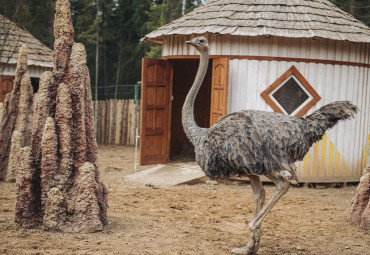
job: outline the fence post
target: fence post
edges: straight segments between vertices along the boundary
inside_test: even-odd
[[[134,94],[134,103],[137,104],[137,102],[139,95],[138,96],[139,92],[139,88],[141,85],[141,81],[140,81],[135,85]]]
[[[96,0],[96,8],[97,6],[96,19],[98,20],[96,24],[96,48],[95,71],[95,93],[94,97],[95,101],[94,103],[95,107],[94,112],[94,130],[96,135],[98,131],[97,129],[98,119],[98,85],[99,79],[98,81],[99,66],[98,61],[99,63],[99,0]]]

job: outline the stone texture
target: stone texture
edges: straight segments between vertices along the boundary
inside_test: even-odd
[[[55,128],[55,123],[53,118],[49,117],[46,122],[43,132],[41,144],[42,153],[41,162],[40,180],[41,190],[41,206],[44,210],[48,197],[48,193],[51,189],[51,187],[55,186],[55,176],[57,175],[58,167],[58,154],[57,150],[58,146],[58,142],[56,133]]]
[[[0,102],[0,122],[2,122],[3,110],[3,104],[4,103]]]
[[[15,222],[21,225],[26,228],[30,228],[38,226],[41,224],[41,213],[39,204],[38,187],[38,183],[34,180],[38,177],[35,174],[34,168],[32,166],[33,160],[31,151],[29,147],[25,147],[20,150],[19,155],[18,162],[19,162],[16,181],[16,188],[17,196],[15,208]]]
[[[370,197],[370,165],[367,165],[363,175],[360,180],[360,182],[356,190],[356,194],[352,200],[352,205],[351,212],[349,218],[350,221],[358,225],[364,229],[370,230],[370,205],[369,201]]]
[[[7,182],[15,182],[16,178],[16,174],[18,167],[18,154],[20,150],[22,147],[22,140],[21,134],[18,130],[14,130],[11,140],[11,147],[9,157],[8,166],[5,178],[6,183]]]
[[[65,196],[64,198],[63,193],[58,187],[54,187],[48,192],[47,197],[48,197],[45,209],[45,215],[43,221],[44,230],[59,230],[64,228],[66,222],[65,200]]]
[[[54,79],[52,72],[47,71],[42,74],[40,78],[39,87],[35,100],[34,107],[34,114],[32,130],[32,142],[31,146],[35,162],[40,162],[41,158],[41,141],[44,128],[46,121],[47,117],[55,117],[55,105],[56,93],[57,91],[55,86]]]
[[[26,73],[27,69],[27,56],[28,50],[25,44],[20,49],[19,54],[12,91],[6,95],[4,103],[1,108],[0,115],[0,180],[10,181],[14,181],[16,177],[16,173],[17,169],[14,164],[14,160],[17,156],[19,149],[30,144],[31,137],[32,115],[32,111],[33,91],[30,78]],[[12,147],[13,133],[16,129],[20,132],[18,137],[14,138],[17,144]],[[13,161],[10,166],[11,170],[8,167],[10,157]]]

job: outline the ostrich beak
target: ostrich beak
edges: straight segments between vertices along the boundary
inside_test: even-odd
[[[194,44],[194,42],[190,41],[185,41],[186,44]]]

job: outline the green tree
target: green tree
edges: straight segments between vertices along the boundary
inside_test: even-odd
[[[0,13],[7,17],[14,22],[20,27],[29,31],[29,32],[43,43],[52,49],[53,43],[53,25],[55,5],[55,0],[0,0]]]
[[[46,45],[50,48],[53,48],[54,37],[53,34],[53,29],[55,6],[55,0],[25,0],[25,5],[26,3],[28,13],[27,16],[27,21],[25,21],[25,26],[28,31]]]
[[[83,43],[87,52],[87,62],[90,72],[91,84],[95,85],[95,62],[97,57],[99,58],[98,73],[98,86],[104,86],[116,84],[133,84],[141,79],[141,58],[145,56],[150,57],[161,57],[161,46],[147,44],[139,41],[146,34],[171,21],[178,18],[182,15],[183,0],[70,0],[75,34],[74,41]],[[55,0],[0,0],[1,5],[0,12],[14,20],[22,27],[26,28],[37,38],[50,47],[53,48],[53,23],[55,4]],[[202,4],[202,0],[185,0],[186,13]],[[99,56],[96,56],[97,37],[99,40]],[[97,14],[97,2],[99,2],[99,13]]]
[[[113,25],[117,22],[115,32],[116,37],[113,43],[115,43],[117,51],[115,55],[118,56],[115,62],[116,78],[114,83],[125,84],[134,84],[141,79],[141,58],[145,55],[146,45],[140,43],[140,39],[148,32],[145,26],[149,19],[147,12],[150,6],[150,1],[146,0],[119,0],[112,21]]]
[[[75,40],[83,43],[87,49],[88,57],[87,61],[91,74],[95,73],[95,52],[97,33],[97,26],[99,26],[99,86],[105,86],[115,84],[133,84],[140,80],[141,66],[141,58],[145,55],[146,45],[140,44],[140,40],[147,32],[145,25],[148,20],[146,13],[150,5],[150,0],[99,0],[99,17],[97,20],[96,13],[97,8],[95,0],[74,0],[72,3],[72,12],[75,29]],[[95,84],[95,76],[91,75],[92,84]]]
[[[95,50],[97,31],[97,25],[98,21],[96,17],[96,13],[97,9],[95,0],[70,0],[71,8],[72,20],[74,27],[75,35],[74,39],[76,42],[80,42],[84,44],[87,54],[87,63],[90,73],[91,80],[91,84],[95,84]]]
[[[148,12],[149,20],[146,24],[147,29],[149,32],[154,30],[163,25],[167,24],[176,19],[182,16],[183,0],[152,0],[151,3],[150,8]],[[159,58],[161,55],[162,46],[158,45],[149,45],[148,48],[149,49],[146,54],[146,57],[153,58]],[[203,4],[201,0],[185,0],[185,14],[191,11],[195,8]]]
[[[370,27],[370,4],[369,0],[328,0],[331,2],[336,5],[343,10],[349,13],[357,19],[361,21]]]
[[[19,27],[25,30],[27,30],[43,43],[50,47],[53,45],[53,32],[52,28],[53,24],[53,11],[49,12],[50,9],[54,10],[54,2],[50,0],[42,0],[38,1],[32,0],[0,0],[0,13],[7,18],[1,18],[0,21],[1,34],[0,43],[0,56],[3,60],[3,63],[0,68],[0,75],[2,75],[9,61],[14,54],[17,53],[20,46],[21,33],[16,33],[13,27],[14,22]],[[11,43],[8,42],[10,38]],[[10,19],[13,22],[9,22]]]

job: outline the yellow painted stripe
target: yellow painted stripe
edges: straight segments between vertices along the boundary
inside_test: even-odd
[[[347,165],[345,160],[343,158],[342,163],[342,174],[345,176],[352,176],[351,172],[350,170],[348,174],[347,171]]]
[[[367,140],[365,146],[363,154],[363,159],[362,168],[363,170],[366,166],[368,161],[369,148],[370,144],[369,145],[370,141],[370,134],[368,134]],[[362,175],[362,172],[361,173]]]
[[[326,155],[327,139],[327,135],[324,135],[321,142],[321,149],[320,166],[319,175],[320,177],[327,176],[326,161]]]
[[[341,157],[341,153],[335,149],[335,146],[332,141],[330,141],[326,135],[324,135],[321,144],[321,149],[319,142],[315,143],[312,149],[312,153],[307,153],[303,160],[303,164],[297,165],[300,176],[324,177],[326,176],[330,177],[361,176],[364,168],[366,167],[369,155],[368,154],[369,149],[370,145],[370,134],[368,134],[366,143],[362,150],[362,154],[358,160],[358,163],[353,165],[349,168],[347,168],[347,164],[345,160]]]
[[[310,162],[310,153],[307,153],[303,160],[304,162],[303,166],[304,168],[303,176],[309,176]]]
[[[357,176],[361,176],[362,174],[362,155],[360,159],[361,160],[359,160],[357,165],[356,174]]]
[[[330,141],[329,147],[329,151],[328,166],[328,176],[334,176],[333,166],[334,156],[334,144]]]
[[[365,166],[365,162],[367,151],[367,142],[364,147],[362,157],[361,168],[364,168]]]
[[[312,176],[318,176],[319,166],[318,167],[319,151],[319,142],[318,142],[314,144],[313,149],[313,169]]]
[[[335,172],[335,176],[341,176],[340,165],[341,162],[340,161],[341,156],[338,150],[336,152]]]
[[[348,168],[347,170],[347,165],[345,160],[342,158],[342,172],[341,176],[348,176],[348,172],[352,172],[350,171],[347,172]]]

